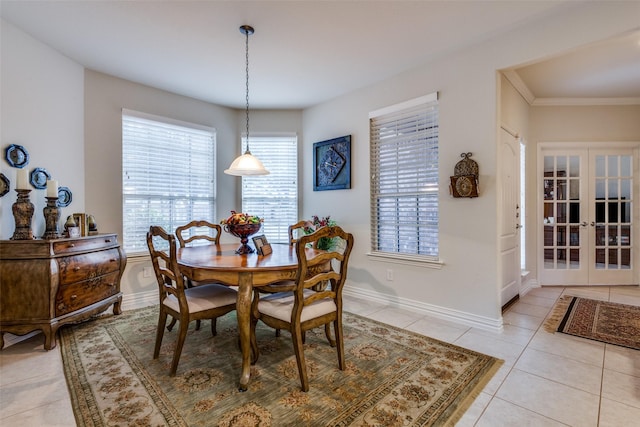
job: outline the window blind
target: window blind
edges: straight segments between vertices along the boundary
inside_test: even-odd
[[[298,173],[297,136],[293,134],[267,135],[252,135],[250,141],[250,152],[262,161],[266,169],[270,171],[270,175],[260,176],[246,176],[242,178],[242,210],[247,213],[264,218],[264,223],[261,231],[271,243],[288,243],[288,226],[298,221]],[[242,141],[243,153],[246,148],[246,136]]]
[[[176,227],[192,220],[203,219],[215,222],[215,130],[212,129],[123,109],[122,122],[122,181],[123,203],[123,246],[128,253],[147,252],[146,235],[151,225],[161,225],[168,233],[173,233]]]
[[[371,229],[371,248],[373,252],[418,255],[437,259],[439,246],[438,167],[438,114],[437,93],[374,112],[370,113]]]

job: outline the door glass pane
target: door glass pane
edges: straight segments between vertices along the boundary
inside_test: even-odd
[[[596,182],[596,199],[599,200],[603,200],[605,197],[605,180],[603,179],[597,179]]]
[[[557,239],[557,243],[556,241],[557,246],[566,246],[567,243],[566,238],[566,231],[567,227],[563,226],[558,226],[557,229],[557,233],[556,237]]]
[[[620,182],[620,195],[622,200],[630,200],[631,198],[631,180],[629,179],[622,179]]]
[[[580,243],[580,230],[579,226],[571,226],[570,229],[570,237],[569,242],[570,246],[578,246]]]
[[[570,269],[576,269],[580,268],[579,257],[580,252],[579,249],[571,249],[569,250],[570,254]]]
[[[618,157],[620,156],[607,156],[608,158],[608,171],[607,176],[612,177],[617,177],[618,175]]]
[[[556,176],[561,177],[566,177],[567,175],[567,161],[566,157],[562,156],[560,156],[556,158],[557,169],[557,173]]]
[[[605,160],[604,156],[600,155],[597,155],[595,161],[596,170],[595,171],[595,176],[600,177],[606,176],[605,175]]]
[[[620,206],[620,222],[626,223],[630,223],[631,221],[631,205],[630,201],[625,203],[621,203]]]
[[[621,170],[620,175],[623,176],[630,176],[632,175],[631,171],[632,157],[628,155],[625,155],[620,157]]]
[[[604,269],[605,267],[605,249],[601,248],[597,248],[595,251],[596,255],[596,264],[595,268],[598,269]]]
[[[609,249],[609,255],[607,268],[610,268],[617,269],[618,265],[618,250],[616,249]]]
[[[570,186],[569,195],[570,200],[578,200],[580,195],[580,181],[577,179],[571,179],[569,182]]]
[[[559,200],[566,200],[567,196],[566,193],[567,185],[567,181],[563,179],[557,181],[557,194],[556,199]]]
[[[611,199],[617,199],[618,197],[618,181],[616,180],[609,180],[608,185],[608,198]]]
[[[567,221],[567,203],[558,203],[557,206],[557,212],[555,222],[558,223],[566,223]]]
[[[570,177],[578,177],[579,175],[579,157],[577,156],[570,156]]]
[[[567,249],[557,249],[557,253],[556,268],[559,269],[567,269],[566,256]]]
[[[620,264],[620,268],[623,269],[630,269],[631,267],[631,249],[629,248],[623,248],[619,251],[621,252]]]

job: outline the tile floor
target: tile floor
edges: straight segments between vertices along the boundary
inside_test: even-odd
[[[640,425],[640,351],[628,349],[560,334],[550,334],[543,330],[542,323],[556,300],[562,293],[629,304],[640,305],[640,287],[548,287],[534,289],[509,308],[504,317],[504,332],[498,334],[429,317],[409,311],[346,297],[345,310],[501,358],[505,363],[459,422],[457,426],[621,426]],[[0,354],[0,426],[32,427],[75,425],[58,348],[47,352],[42,349],[43,338],[40,334],[21,340],[6,334],[7,346]]]

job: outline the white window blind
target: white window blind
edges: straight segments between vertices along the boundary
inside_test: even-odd
[[[261,231],[271,243],[288,243],[288,226],[298,221],[298,175],[297,136],[293,134],[267,135],[250,135],[250,150],[252,154],[262,161],[265,167],[271,174],[263,176],[246,176],[242,178],[242,211],[254,215],[264,218],[264,223]],[[246,150],[246,136],[242,141],[242,152]]]
[[[404,254],[421,256],[431,259],[437,259],[439,253],[438,164],[438,112],[437,93],[370,113],[371,229],[371,248],[373,253]]]
[[[176,227],[187,223],[192,220],[203,219],[215,222],[215,129],[209,128],[123,109],[122,125],[123,245],[127,253],[147,252],[146,237],[150,225],[162,226],[167,232],[173,233]]]

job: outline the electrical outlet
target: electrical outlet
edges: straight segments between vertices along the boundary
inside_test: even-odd
[[[153,268],[151,267],[144,267],[143,270],[143,276],[144,278],[148,278],[152,277],[153,273]]]
[[[387,281],[393,281],[394,279],[394,273],[392,269],[387,269],[386,272],[386,277]]]

